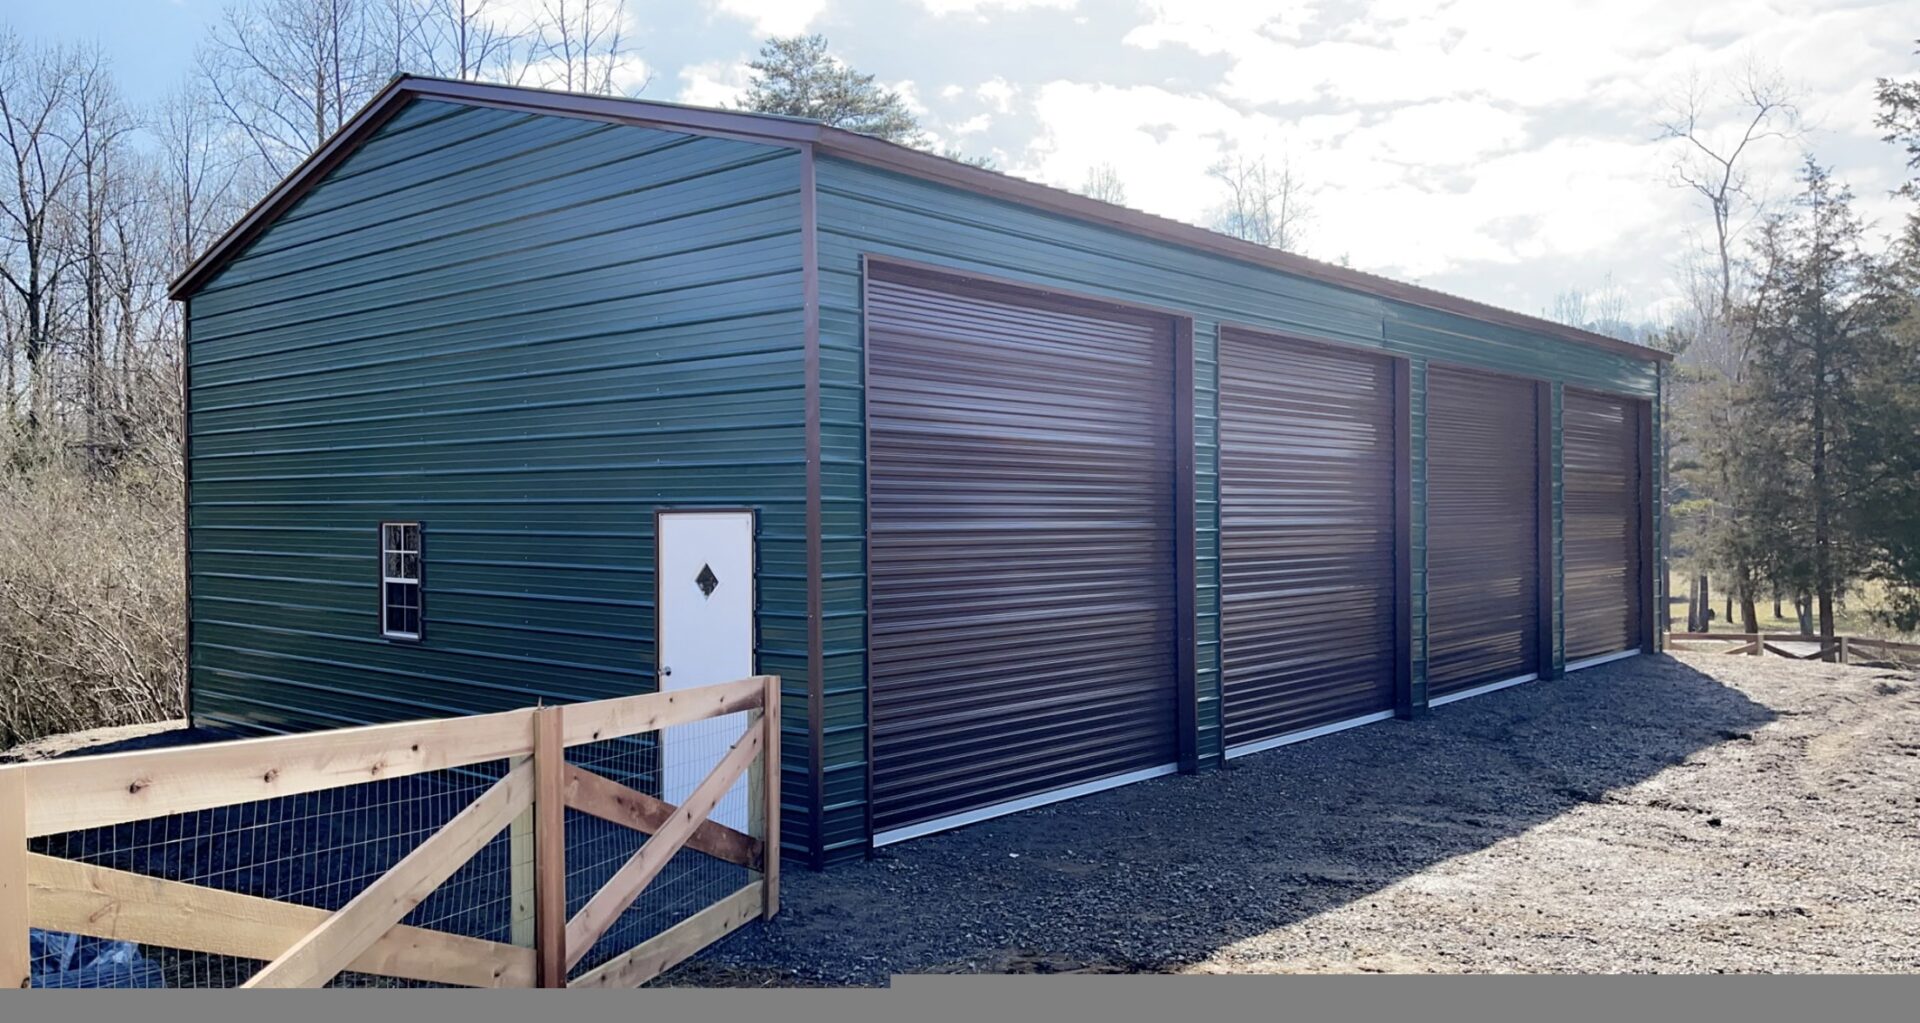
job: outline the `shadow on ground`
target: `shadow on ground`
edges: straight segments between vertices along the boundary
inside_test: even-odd
[[[1236,942],[1354,903],[1449,859],[1484,850],[1665,771],[1712,747],[1746,741],[1776,716],[1767,706],[1671,657],[1655,656],[1624,661],[1442,707],[1422,722],[1386,722],[1231,761],[1223,771],[1166,778],[880,850],[872,859],[819,873],[788,871],[781,917],[718,946],[665,979],[666,984],[884,984],[890,974],[926,972],[1154,972],[1182,969]],[[1674,828],[1718,828],[1720,820],[1681,805]]]

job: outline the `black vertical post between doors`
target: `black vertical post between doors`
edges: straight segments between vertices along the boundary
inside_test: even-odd
[[[1640,649],[1644,653],[1655,653],[1658,648],[1658,627],[1662,595],[1658,592],[1659,564],[1654,512],[1659,497],[1654,486],[1654,468],[1658,450],[1653,429],[1652,402],[1644,400],[1636,402],[1637,426],[1635,446],[1639,493],[1637,524],[1638,528],[1637,552],[1639,572],[1637,590],[1641,603],[1639,610]]]
[[[1541,380],[1534,384],[1536,415],[1536,524],[1537,560],[1538,676],[1542,679],[1554,678],[1554,653],[1558,633],[1554,626],[1555,583],[1558,577],[1554,557],[1553,453],[1552,382]]]
[[[1175,584],[1176,588],[1175,625],[1177,692],[1178,763],[1181,773],[1192,773],[1198,770],[1199,729],[1197,671],[1196,517],[1195,502],[1194,405],[1193,320],[1184,318],[1173,320],[1174,399],[1173,406],[1175,469]]]

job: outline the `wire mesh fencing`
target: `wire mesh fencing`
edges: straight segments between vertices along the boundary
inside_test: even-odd
[[[703,778],[742,733],[742,723],[711,719],[642,735],[592,743],[566,750],[568,763],[677,807],[691,793],[692,785],[683,784],[686,773],[698,771]],[[575,978],[679,923],[748,883],[750,870],[695,848],[684,848],[673,855],[655,878],[569,972]],[[566,814],[568,918],[578,913],[650,839],[648,833],[571,808]],[[748,778],[735,784],[710,819],[743,832],[747,830],[746,809]]]
[[[777,765],[778,680],[762,678],[758,694],[742,688],[713,702],[710,716],[686,717],[629,735],[596,739],[568,748],[567,897],[569,926],[584,936],[580,947],[568,949],[570,983],[643,983],[750,915],[769,914],[777,903]],[[609,920],[599,918],[606,906],[620,907]]]
[[[505,776],[507,760],[496,761],[39,837],[28,841],[29,851],[66,863],[134,876],[67,870],[74,881],[115,892],[148,879],[335,913]],[[30,934],[32,985],[47,988],[221,988],[241,986],[269,960],[192,948],[35,928]],[[402,925],[502,943],[512,939],[514,866],[511,834],[503,831],[403,918]],[[444,986],[430,981],[346,971],[329,981],[331,987]],[[148,886],[162,901],[161,908],[188,911],[193,900],[221,907],[220,901],[170,887]],[[199,934],[199,945],[231,940],[237,948],[250,938],[232,932]],[[212,919],[246,912],[247,904],[236,902]],[[523,849],[522,871],[531,870],[531,847]]]
[[[778,757],[777,679],[759,677],[719,686],[495,715],[0,768],[0,902],[0,982],[50,988],[295,986],[376,987],[639,984],[777,905]]]

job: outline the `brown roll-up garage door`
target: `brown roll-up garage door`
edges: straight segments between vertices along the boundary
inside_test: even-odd
[[[1540,655],[1538,485],[1536,385],[1532,381],[1436,366],[1429,369],[1427,386],[1428,544],[1428,690],[1430,699],[1537,673]]]
[[[1220,459],[1223,678],[1225,739],[1230,752],[1296,733],[1392,711],[1397,643],[1395,529],[1395,395],[1391,361],[1361,353],[1230,331],[1220,338]]]
[[[1641,506],[1639,407],[1632,400],[1570,390],[1565,391],[1562,412],[1563,545],[1565,657],[1570,662],[1638,649],[1642,643]]]
[[[867,288],[869,440],[870,648],[874,831],[880,843],[1074,789],[1160,771],[1176,760],[1173,335],[1170,321],[1015,290],[874,266]]]

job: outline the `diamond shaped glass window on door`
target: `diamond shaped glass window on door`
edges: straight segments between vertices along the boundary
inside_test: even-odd
[[[710,597],[712,593],[718,585],[719,581],[708,564],[704,564],[695,580],[696,584],[701,590],[704,596]]]

